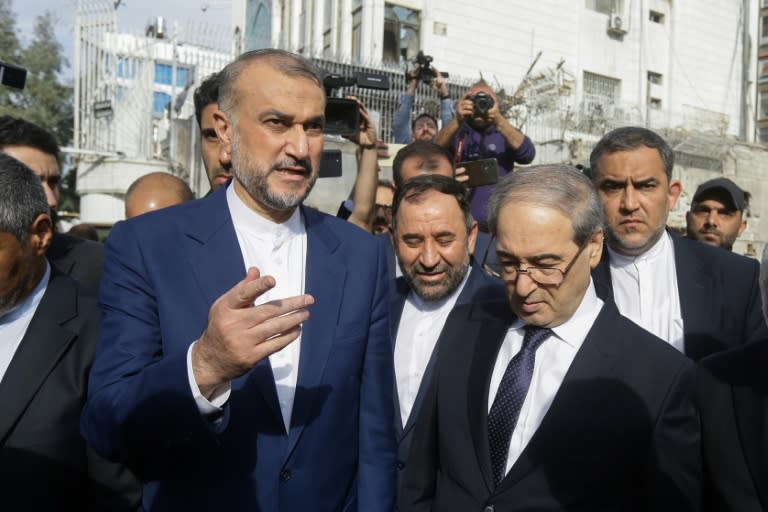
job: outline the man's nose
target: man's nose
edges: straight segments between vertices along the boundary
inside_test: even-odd
[[[621,206],[624,210],[629,211],[634,211],[638,209],[638,201],[637,192],[630,184],[623,189],[621,201]]]
[[[42,185],[45,192],[47,201],[50,208],[54,210],[57,209],[58,203],[58,197],[56,193],[46,181],[42,181]]]
[[[309,155],[309,141],[305,130],[303,126],[296,124],[288,131],[286,143],[286,153],[290,156],[298,160],[305,160]]]
[[[439,264],[440,260],[440,255],[434,243],[430,242],[427,242],[423,245],[419,260],[423,267],[428,268],[433,268]]]
[[[517,277],[515,284],[515,291],[518,296],[522,297],[526,297],[539,286],[530,276],[529,272],[519,272],[518,270]]]

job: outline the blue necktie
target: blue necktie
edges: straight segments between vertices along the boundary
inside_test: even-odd
[[[491,462],[496,486],[503,479],[506,473],[506,466],[511,438],[531,382],[535,360],[535,352],[543,341],[553,333],[550,329],[527,325],[525,331],[521,349],[510,361],[505,371],[488,416],[488,428]]]

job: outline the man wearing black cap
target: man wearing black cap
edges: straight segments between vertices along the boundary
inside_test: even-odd
[[[686,214],[687,226],[687,236],[692,239],[731,251],[735,241],[743,232],[746,228],[747,222],[744,217],[744,213],[748,206],[748,194],[727,178],[716,178],[700,184],[693,197],[690,211]]]

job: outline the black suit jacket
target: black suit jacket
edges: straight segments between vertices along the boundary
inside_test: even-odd
[[[423,375],[422,381],[407,422],[403,426],[397,392],[395,392],[395,423],[398,440],[398,467],[400,477],[406,464],[412,440],[412,434],[421,405],[432,378],[437,357],[437,353],[444,337],[442,330]],[[456,305],[469,304],[478,302],[504,299],[506,291],[502,282],[489,276],[473,261],[467,282],[457,298]],[[391,338],[393,342],[393,352],[400,319],[407,296],[410,292],[410,288],[403,277],[396,279],[395,290],[390,308]]]
[[[140,502],[139,484],[121,467],[103,460],[87,447],[79,432],[79,417],[86,398],[88,373],[95,352],[99,316],[95,297],[79,288],[73,279],[52,269],[48,287],[0,384],[0,395],[4,404],[0,408],[0,486],[3,508],[10,510],[136,510]]]
[[[691,365],[683,355],[618,314],[612,304],[605,304],[575,358],[538,430],[498,488],[493,484],[487,428],[488,394],[494,362],[505,335],[514,318],[505,302],[456,307],[443,328],[447,335],[441,350],[435,378],[418,420],[408,466],[405,471],[401,511],[566,511],[689,510],[698,502],[698,422],[686,391],[685,370]]]
[[[747,512],[768,511],[768,339],[706,358],[695,371],[694,385],[695,401],[701,415],[704,462],[704,477],[703,510],[715,512]]]
[[[759,264],[756,260],[737,255],[725,250],[672,234],[681,311],[683,321],[685,354],[695,361],[708,355],[744,344],[751,340],[768,338],[768,328],[762,313],[762,302],[758,284]],[[592,274],[598,296],[605,301],[614,302],[608,251],[604,249],[601,261]]]
[[[57,233],[53,236],[50,246],[47,251],[46,255],[50,263],[62,273],[68,275],[83,285],[94,290],[98,290],[103,270],[104,251],[101,243],[65,234]]]

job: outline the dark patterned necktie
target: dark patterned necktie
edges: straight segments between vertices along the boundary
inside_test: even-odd
[[[530,385],[534,368],[536,350],[544,340],[552,334],[551,329],[532,326],[525,326],[525,332],[521,349],[510,361],[505,371],[488,416],[488,428],[491,462],[496,486],[504,478],[505,474],[511,436],[513,432]]]

